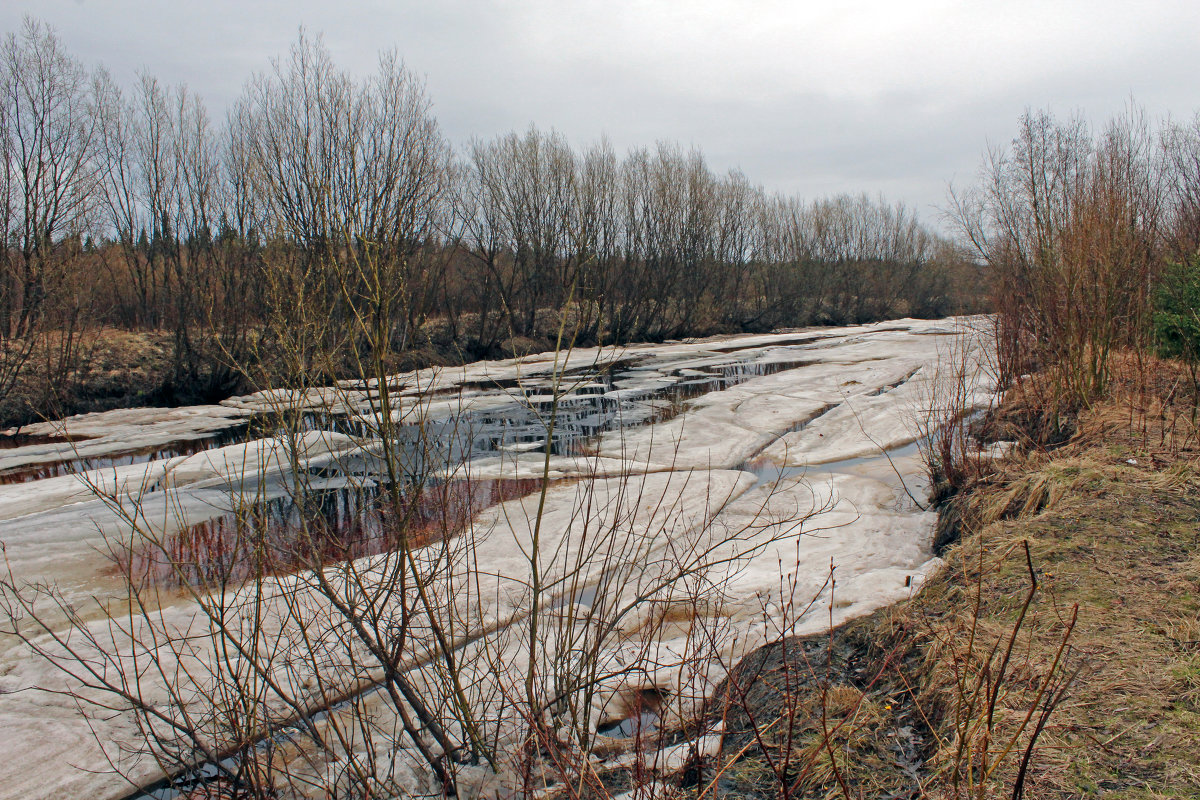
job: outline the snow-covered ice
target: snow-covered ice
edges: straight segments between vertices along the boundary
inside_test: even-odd
[[[570,352],[406,373],[387,382],[398,398],[392,415],[406,425],[424,419],[431,435],[460,436],[451,430],[468,418],[490,445],[449,447],[464,463],[446,465],[443,477],[567,479],[547,489],[539,528],[546,554],[542,578],[556,604],[580,602],[589,585],[620,586],[612,601],[638,596],[654,573],[690,553],[703,553],[722,592],[718,615],[729,630],[725,660],[784,632],[809,633],[908,596],[937,564],[930,549],[934,517],[913,502],[925,492],[920,458],[899,448],[920,437],[919,421],[929,410],[954,321],[903,320],[875,325]],[[0,542],[15,580],[53,585],[79,609],[78,623],[106,630],[106,614],[120,614],[126,591],[107,551],[128,537],[131,520],[162,537],[229,512],[245,498],[286,497],[300,477],[334,488],[353,478],[348,463],[368,463],[379,454],[371,403],[380,387],[367,381],[294,394],[272,390],[192,409],[134,409],[75,417],[29,429],[29,433],[73,438],[0,451],[0,472],[124,453],[166,448],[164,456],[0,486]],[[0,795],[121,797],[128,792],[69,697],[26,690],[70,686],[8,633],[0,636]],[[473,523],[469,553],[454,568],[470,571],[447,584],[471,587],[469,600],[448,590],[447,603],[470,602],[476,628],[463,634],[476,648],[527,612],[530,545],[541,499],[536,494],[483,510]],[[253,438],[182,455],[170,455],[170,445],[243,429],[248,420],[286,407],[310,411],[314,421],[294,438]],[[555,407],[578,436],[547,456],[536,434],[512,435],[514,406],[536,422]],[[679,630],[667,627],[654,644],[659,667],[646,673],[655,686],[694,680],[672,667],[670,654],[685,646]],[[200,618],[188,592],[175,592],[156,609],[158,623],[185,632]],[[264,579],[271,597],[296,599],[320,606],[310,581],[296,575]],[[625,572],[615,584],[605,549],[584,535],[589,530],[624,536]],[[985,406],[994,390],[981,370],[969,377],[967,408]],[[119,716],[92,723],[102,740],[131,736],[129,722]],[[319,421],[356,414],[364,424],[327,431]],[[782,608],[809,606],[813,609],[779,630]],[[633,632],[644,622],[634,613],[621,623]],[[116,650],[134,643],[113,634]],[[144,763],[139,774],[152,779],[155,769]],[[616,363],[602,382],[593,376]],[[610,699],[631,686],[611,687]]]

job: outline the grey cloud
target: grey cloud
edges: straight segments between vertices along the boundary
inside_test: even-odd
[[[184,82],[206,98],[218,118],[249,77],[287,49],[301,25],[321,34],[339,63],[358,73],[371,71],[380,50],[395,47],[413,70],[426,76],[437,114],[449,136],[458,143],[536,124],[559,129],[579,144],[607,136],[620,149],[667,139],[702,148],[714,170],[739,168],[765,188],[813,196],[838,191],[882,193],[907,201],[928,216],[944,201],[947,181],[969,182],[987,145],[1007,143],[1025,106],[1049,107],[1063,116],[1078,110],[1099,121],[1122,109],[1132,94],[1154,116],[1191,116],[1200,50],[1194,44],[1200,5],[1188,2],[1142,2],[1134,15],[1126,2],[1007,3],[987,9],[935,0],[909,4],[859,2],[826,7],[784,2],[610,3],[500,2],[323,2],[319,0],[248,2],[171,3],[148,0],[9,0],[0,11],[0,29],[15,30],[26,12],[55,25],[70,50],[89,63],[104,62],[119,80],[130,81],[143,66],[168,83]]]

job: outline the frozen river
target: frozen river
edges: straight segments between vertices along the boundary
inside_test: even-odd
[[[227,583],[265,574],[234,535],[248,514],[265,527],[269,566],[261,583],[296,595],[306,590],[292,531],[307,521],[333,533],[339,549],[322,554],[369,563],[393,546],[388,489],[403,481],[411,531],[452,527],[475,536],[473,580],[485,573],[488,586],[473,589],[471,612],[482,633],[494,634],[520,618],[533,519],[539,536],[564,548],[587,527],[579,509],[613,506],[628,530],[644,536],[642,558],[669,560],[672,543],[706,537],[721,592],[722,653],[730,658],[783,632],[809,633],[905,598],[937,562],[930,549],[934,515],[918,507],[927,490],[916,442],[943,361],[959,329],[956,321],[903,320],[875,325],[588,350],[404,374],[389,381],[397,399],[388,428],[399,469],[385,469],[371,387],[343,386],[294,394],[266,391],[205,407],[109,411],[27,428],[0,450],[0,542],[16,584],[55,586],[81,626],[99,629],[129,613],[130,595],[123,574],[134,574],[153,590],[155,620],[183,631],[195,623],[196,596],[211,590],[215,576]],[[71,696],[30,690],[74,688],[9,634],[0,634],[0,797],[77,796],[122,797],[131,787],[112,773],[97,739],[114,742],[131,733],[120,713],[84,721]],[[591,602],[611,573],[589,563],[556,590],[556,604]],[[657,656],[653,686],[676,694],[687,677]],[[69,625],[63,613],[45,609],[49,629],[34,637],[48,648]],[[976,375],[967,406],[986,406],[993,387]],[[665,628],[655,635],[656,654],[684,646]],[[141,781],[157,777],[153,762],[125,766]],[[137,621],[119,627],[136,640]],[[121,637],[105,627],[116,651]]]

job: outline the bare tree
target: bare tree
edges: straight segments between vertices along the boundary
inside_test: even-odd
[[[78,365],[80,332],[91,289],[74,269],[83,259],[85,241],[92,227],[101,164],[99,156],[101,105],[106,88],[103,74],[92,78],[80,63],[64,52],[52,29],[28,17],[20,34],[8,34],[0,50],[0,158],[4,163],[3,259],[0,263],[0,399],[9,394],[20,380],[26,387],[26,415],[51,412],[69,389],[70,379]]]
[[[996,275],[997,333],[1002,382],[1007,385],[1034,368],[1049,367],[1053,387],[1048,391],[1067,405],[1085,405],[1106,389],[1109,358],[1115,346],[1145,344],[1150,295],[1161,253],[1161,227],[1166,209],[1163,161],[1143,112],[1133,109],[1113,120],[1097,135],[1079,118],[1060,124],[1047,113],[1025,113],[1011,151],[993,150],[986,159],[980,185],[954,198],[956,220],[965,237]],[[1060,407],[1057,399],[1046,407]]]
[[[6,336],[23,337],[36,330],[43,313],[43,306],[56,281],[63,278],[57,245],[72,237],[77,241],[91,220],[99,172],[95,158],[99,143],[99,125],[91,83],[84,67],[65,53],[53,31],[33,19],[26,19],[21,35],[10,34],[3,44],[0,89],[3,93],[5,127],[4,152],[15,211],[5,236],[16,244],[10,251],[0,305],[0,327]]]
[[[348,325],[355,314],[368,313],[389,329],[389,341],[405,349],[433,299],[444,264],[435,245],[452,228],[449,203],[450,155],[430,111],[424,87],[392,53],[383,55],[376,76],[360,85],[334,66],[324,45],[302,35],[288,59],[275,62],[272,72],[253,80],[238,117],[237,134],[246,137],[236,148],[249,166],[268,232],[283,236],[305,261],[306,292],[325,296],[331,317]],[[394,298],[387,315],[371,303],[382,296]],[[369,276],[344,265],[356,259],[374,270]],[[361,256],[363,248],[373,249],[370,259]]]
[[[475,203],[469,208],[466,228],[469,250],[485,274],[484,278],[507,317],[506,324],[510,335],[536,336],[538,310],[560,306],[576,278],[577,256],[570,234],[573,227],[576,173],[575,154],[560,133],[544,134],[532,128],[523,135],[509,134],[489,143],[476,142],[471,146],[469,160],[470,191],[475,195]]]

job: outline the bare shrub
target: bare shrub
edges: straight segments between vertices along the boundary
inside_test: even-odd
[[[955,222],[996,276],[997,343],[1002,388],[1010,386],[1032,371],[1043,370],[1048,379],[1038,405],[1053,419],[1087,404],[1104,392],[1108,378],[1108,360],[1114,349],[1129,346],[1142,349],[1147,340],[1150,296],[1160,263],[1161,226],[1166,208],[1163,158],[1143,113],[1132,109],[1096,134],[1078,117],[1061,124],[1047,113],[1026,112],[1011,150],[995,149],[987,155],[978,187],[953,197]]]

